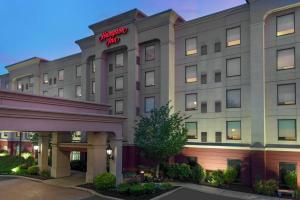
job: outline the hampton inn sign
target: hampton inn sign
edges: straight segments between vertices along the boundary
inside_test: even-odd
[[[100,38],[98,39],[102,42],[106,41],[106,46],[108,47],[112,45],[112,44],[116,44],[120,42],[121,39],[118,36],[120,35],[127,34],[128,30],[128,28],[126,27],[121,27],[117,28],[111,31],[105,32],[102,33]]]

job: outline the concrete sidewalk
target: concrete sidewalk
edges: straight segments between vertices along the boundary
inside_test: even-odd
[[[249,193],[239,192],[228,190],[217,188],[200,185],[188,183],[174,182],[171,183],[176,186],[180,186],[186,188],[198,191],[203,193],[212,194],[233,198],[244,200],[289,200],[287,199],[275,197],[270,197],[261,195],[253,194]]]

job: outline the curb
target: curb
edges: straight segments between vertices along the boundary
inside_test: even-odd
[[[168,196],[181,189],[183,188],[180,186],[179,187],[175,189],[168,192],[162,194],[151,199],[149,200],[158,200],[164,197]]]

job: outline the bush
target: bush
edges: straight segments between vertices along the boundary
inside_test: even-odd
[[[136,196],[140,195],[145,194],[145,190],[143,186],[140,184],[136,184],[132,185],[129,189],[130,194]]]
[[[44,170],[40,172],[40,174],[42,177],[49,178],[50,176],[50,172],[48,170]]]
[[[208,179],[208,183],[213,186],[219,187],[220,186],[224,186],[224,175],[223,171],[219,170],[215,171],[214,171],[209,175]]]
[[[28,168],[28,174],[33,175],[38,175],[39,171],[39,167],[37,166],[32,166]]]
[[[191,170],[189,165],[185,164],[180,164],[182,165],[178,165],[177,168],[178,179],[181,181],[185,181],[189,179],[191,175]]]
[[[72,160],[70,163],[71,169],[74,170],[85,172],[86,172],[86,163],[84,161],[78,160]]]
[[[12,169],[14,169],[23,164],[26,164],[25,159],[21,157],[15,156],[6,156],[4,157],[0,157],[0,173],[12,173]]]
[[[21,158],[22,156],[25,160],[29,158],[30,157],[32,157],[32,153],[30,152],[22,152],[21,154]]]
[[[27,167],[27,168],[31,166],[35,165],[35,159],[31,156],[29,157],[26,159],[25,158],[25,163]]]
[[[287,187],[293,190],[297,189],[297,175],[295,171],[290,171],[286,173],[284,177],[284,182],[286,183]]]
[[[300,200],[300,189],[297,189],[295,193],[295,198],[296,200]]]
[[[191,178],[194,183],[200,183],[204,180],[205,176],[205,174],[204,169],[199,165],[195,165],[197,166],[192,167],[191,174]]]
[[[275,180],[271,179],[270,180],[264,181],[261,180],[256,182],[254,186],[254,189],[256,193],[266,195],[272,196],[275,195],[276,189],[277,191],[277,182]]]
[[[156,187],[155,183],[146,183],[143,185],[145,192],[146,193],[150,194],[155,192]]]
[[[159,184],[159,189],[162,190],[169,190],[173,188],[173,186],[169,183],[163,183]]]
[[[113,174],[109,173],[103,173],[103,174],[96,176],[94,180],[94,184],[96,188],[96,189],[104,191],[102,190],[108,190],[114,188],[116,184],[116,178]]]
[[[117,186],[117,191],[122,194],[128,194],[129,192],[130,186],[131,185],[127,183],[123,183]]]
[[[167,177],[168,177],[172,179],[176,179],[178,177],[177,174],[178,176],[177,172],[177,168],[178,164],[173,164],[166,167],[166,173]]]
[[[147,182],[152,182],[154,179],[153,174],[151,173],[144,173],[144,181]]]
[[[224,175],[224,179],[225,183],[230,184],[232,184],[237,178],[238,174],[238,170],[235,168],[229,168],[225,170]]]
[[[0,157],[4,157],[9,155],[7,150],[1,149],[0,150]]]

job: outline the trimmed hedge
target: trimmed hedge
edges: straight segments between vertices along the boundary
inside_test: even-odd
[[[3,174],[11,173],[13,169],[24,164],[26,165],[27,164],[25,159],[23,157],[13,156],[6,156],[4,157],[0,157],[0,173],[5,173]]]
[[[204,169],[199,165],[196,165],[192,167],[190,165],[184,164],[173,164],[166,167],[166,174],[168,178],[175,179],[182,181],[191,181],[197,183],[199,183],[204,179],[205,175]]]
[[[115,188],[116,184],[116,178],[113,174],[109,173],[103,173],[103,174],[96,176],[94,180],[94,184],[96,188],[96,189],[104,191],[104,190],[108,190],[114,188]]]
[[[137,183],[133,184],[123,183],[117,186],[116,191],[121,194],[131,195],[134,196],[138,196],[146,194],[152,194],[156,192],[161,191],[171,190],[174,187],[169,183],[155,183],[151,182],[153,183],[143,183],[145,184]]]
[[[38,175],[39,173],[39,167],[37,166],[32,166],[28,168],[28,174],[33,175]]]
[[[254,185],[254,189],[256,193],[270,196],[274,196],[276,192],[277,188],[277,184],[276,180],[271,179],[269,180],[263,180],[257,181]]]

